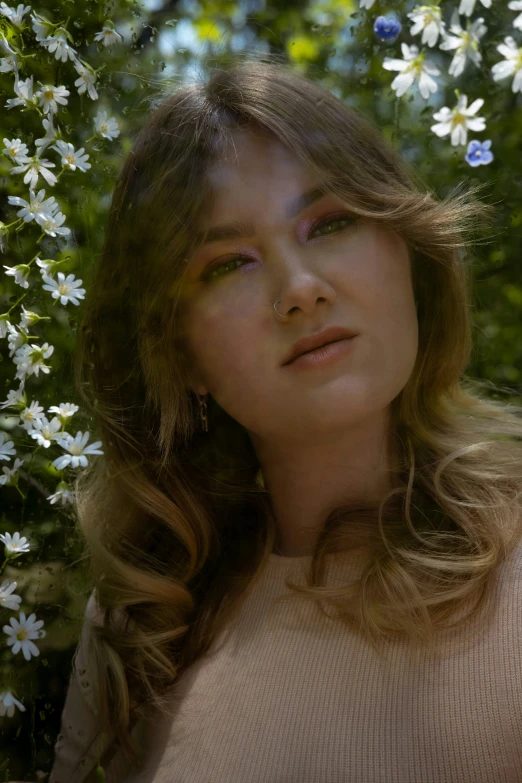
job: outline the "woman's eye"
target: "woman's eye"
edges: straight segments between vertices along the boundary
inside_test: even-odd
[[[203,275],[202,280],[205,281],[211,280],[228,274],[228,271],[221,272],[221,270],[225,270],[229,265],[234,265],[238,261],[251,261],[252,259],[245,257],[240,256],[236,256],[212,268]],[[232,266],[231,269],[233,272],[234,267]]]
[[[346,216],[341,217],[329,218],[330,219],[323,220],[313,226],[311,232],[315,232],[316,230],[325,226],[330,227],[334,226],[334,231],[339,229],[335,228],[335,224],[341,224],[341,228],[344,227],[342,224],[352,224],[355,218]],[[329,231],[326,233],[333,233],[333,231]]]
[[[251,258],[242,256],[235,256],[212,268],[201,277],[203,281],[211,280],[226,275],[230,272],[238,268],[235,264],[242,261],[248,262],[253,260]],[[310,235],[326,226],[329,229],[326,235],[334,233],[348,225],[352,225],[354,221],[354,216],[341,216],[320,221],[313,226],[310,232]],[[229,271],[222,271],[230,267]]]

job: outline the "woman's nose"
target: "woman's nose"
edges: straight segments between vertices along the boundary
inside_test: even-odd
[[[312,314],[316,307],[318,301],[334,304],[336,293],[334,288],[321,271],[314,266],[313,262],[301,260],[295,253],[290,256],[286,255],[284,261],[279,267],[278,279],[274,288],[274,301],[279,300],[278,311],[284,315],[288,315],[296,306],[308,314]]]

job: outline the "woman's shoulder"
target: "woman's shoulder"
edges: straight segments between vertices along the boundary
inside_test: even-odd
[[[93,588],[89,596],[84,612],[84,622],[100,627],[104,625],[104,612],[100,607],[97,599],[96,588]]]

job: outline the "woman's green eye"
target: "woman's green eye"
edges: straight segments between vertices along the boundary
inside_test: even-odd
[[[324,226],[330,227],[334,225],[339,223],[343,224],[352,222],[352,219],[347,217],[342,217],[340,218],[330,219],[321,222],[311,229],[314,233],[318,229]]]
[[[239,261],[253,261],[249,257],[235,256],[212,268],[202,277],[203,281],[211,280],[224,276],[231,273],[223,270]],[[354,218],[350,216],[342,217],[332,218],[321,221],[311,228],[310,234],[314,233],[319,229],[326,227],[330,228],[334,226],[333,230],[325,233],[334,233],[339,230],[339,226],[335,227],[335,224],[341,224],[340,228],[344,228],[347,225],[353,224]],[[238,267],[232,266],[230,271],[235,271]]]

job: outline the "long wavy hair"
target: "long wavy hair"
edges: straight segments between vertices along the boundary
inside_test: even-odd
[[[79,396],[95,421],[104,450],[78,478],[75,488],[78,519],[101,619],[94,629],[89,653],[96,680],[100,716],[127,757],[139,763],[130,731],[136,720],[162,708],[179,675],[203,655],[238,610],[248,588],[262,572],[277,539],[276,523],[257,459],[246,430],[209,397],[209,432],[201,430],[197,395],[189,388],[191,360],[183,336],[180,294],[186,261],[202,241],[197,229],[213,197],[208,169],[226,155],[232,132],[256,128],[268,132],[294,152],[358,216],[386,224],[406,240],[410,253],[419,327],[418,355],[410,379],[390,407],[390,491],[378,505],[346,504],[327,515],[302,585],[287,582],[292,592],[282,600],[309,600],[368,640],[381,655],[383,639],[400,638],[433,650],[438,631],[464,623],[486,605],[494,574],[521,536],[521,410],[488,394],[501,388],[465,376],[472,349],[472,251],[482,227],[491,225],[495,209],[477,198],[478,186],[438,198],[368,120],[337,97],[288,66],[268,58],[238,57],[190,83],[169,87],[149,113],[125,159],[114,190],[103,250],[95,266],[79,334],[74,373]],[[326,558],[359,531],[372,531],[371,555],[357,581],[335,588],[324,585]],[[452,624],[456,610],[469,605],[471,611]]]

